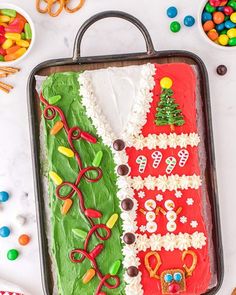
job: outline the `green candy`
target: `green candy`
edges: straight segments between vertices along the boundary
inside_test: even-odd
[[[4,61],[4,59],[3,55],[0,55],[0,61]]]
[[[2,9],[1,12],[1,14],[7,16],[12,17],[16,17],[16,11],[11,9]]]
[[[54,104],[56,104],[60,99],[61,101],[61,96],[59,95],[55,95],[57,96],[50,97],[48,101],[49,101],[49,103],[53,105]]]
[[[229,41],[228,45],[231,46],[236,46],[236,37],[232,38],[229,40]]]
[[[73,234],[74,234],[79,237],[85,240],[87,236],[87,233],[85,231],[78,229],[72,229]]]
[[[227,35],[227,31],[229,30],[225,29],[221,31],[220,30],[220,35],[224,35],[222,34]]]
[[[94,161],[93,159],[92,165],[95,167],[99,167],[102,160],[103,154],[102,150],[101,152],[100,150],[95,156]]]
[[[19,255],[19,253],[16,249],[12,249],[8,251],[7,256],[8,260],[9,260],[13,261],[17,259]]]
[[[175,21],[171,23],[170,26],[170,30],[175,33],[179,32],[181,28],[181,26],[179,22]]]
[[[236,10],[236,1],[234,0],[230,0],[232,1],[229,1],[227,5],[231,7],[235,10]]]
[[[29,23],[26,23],[24,27],[25,36],[27,40],[32,39],[32,31],[30,26]]]
[[[116,275],[117,274],[119,270],[121,265],[121,261],[119,260],[118,260],[114,262],[110,268],[109,272],[111,276],[112,275]]]
[[[26,40],[26,37],[24,32],[21,33],[21,38],[22,40]]]
[[[212,13],[216,11],[216,8],[214,7],[208,2],[205,7],[205,10],[210,13]]]

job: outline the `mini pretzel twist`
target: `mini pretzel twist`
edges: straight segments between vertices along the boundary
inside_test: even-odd
[[[195,252],[191,250],[187,250],[183,252],[182,257],[182,261],[184,261],[187,255],[191,255],[193,259],[192,265],[191,265],[189,269],[185,263],[183,266],[183,267],[186,273],[186,278],[190,276],[192,276],[192,274],[196,267],[197,263],[197,256]]]
[[[160,279],[160,277],[157,273],[162,263],[161,260],[160,256],[157,252],[153,252],[152,251],[148,252],[145,256],[145,266],[147,270],[148,271],[151,278]],[[150,266],[149,260],[153,255],[156,259],[156,265],[154,269]]]
[[[64,9],[69,13],[73,13],[79,11],[77,10],[81,9],[85,2],[85,0],[80,0],[79,4],[73,8],[70,8],[69,5],[71,0],[36,0],[36,8],[38,11],[39,12],[44,14],[47,13],[51,16],[54,17],[58,16],[62,11]],[[58,5],[58,7],[55,12],[53,12],[53,8],[57,5]],[[41,3],[44,2],[46,4],[44,8],[42,8]]]

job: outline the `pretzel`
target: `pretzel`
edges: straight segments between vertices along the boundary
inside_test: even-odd
[[[197,256],[195,252],[190,250],[186,250],[188,251],[184,251],[182,255],[182,261],[184,261],[187,255],[191,255],[193,257],[193,261],[191,266],[192,267],[188,268],[185,263],[183,266],[183,267],[186,273],[186,278],[190,276],[192,276],[192,274],[196,267],[197,263]]]
[[[151,278],[160,279],[160,277],[157,273],[162,263],[161,260],[160,256],[157,252],[153,252],[152,251],[148,252],[145,256],[145,266],[147,270],[148,271]],[[154,269],[152,269],[151,265],[150,267],[149,259],[152,255],[153,256],[156,258],[156,265]]]
[[[80,2],[77,6],[73,8],[69,8],[68,5],[70,1],[70,0],[69,1],[65,1],[64,7],[67,12],[72,13],[76,12],[80,9],[81,9],[85,2],[85,0],[80,0]]]

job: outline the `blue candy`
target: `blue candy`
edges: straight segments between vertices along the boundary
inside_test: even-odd
[[[221,23],[221,24],[216,25],[216,29],[217,31],[221,31],[225,29],[225,23]]]
[[[176,282],[180,282],[182,279],[182,274],[180,272],[176,272],[176,274],[175,272],[173,277]]]
[[[235,28],[236,26],[236,24],[231,21],[232,20],[227,20],[225,23],[225,27],[228,29]]]
[[[217,11],[219,11],[223,12],[224,10],[224,6],[219,6],[218,8],[217,6]]]
[[[205,23],[207,21],[212,20],[212,18],[213,18],[211,13],[204,11],[202,15],[202,22]]]
[[[173,18],[177,16],[178,12],[177,8],[173,6],[171,8],[170,6],[167,10],[167,15],[169,18]]]
[[[184,20],[184,25],[188,27],[190,27],[194,25],[195,23],[195,18],[192,16],[189,15],[185,17]]]
[[[0,202],[4,202],[8,201],[9,197],[9,194],[7,192],[3,191],[1,192],[0,193]]]
[[[173,277],[172,274],[167,273],[166,275],[165,273],[164,279],[166,283],[171,283],[173,281]]]
[[[9,236],[10,234],[10,229],[8,227],[4,226],[5,227],[0,228],[0,236],[4,238]]]

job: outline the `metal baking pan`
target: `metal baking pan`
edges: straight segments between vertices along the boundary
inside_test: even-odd
[[[219,209],[216,174],[214,148],[211,118],[211,110],[207,71],[205,66],[201,59],[195,54],[185,51],[168,50],[168,51],[155,51],[150,35],[144,25],[136,18],[126,13],[117,11],[107,11],[95,15],[86,21],[79,30],[75,40],[74,49],[72,58],[55,59],[43,62],[34,68],[30,75],[28,82],[28,105],[30,129],[34,175],[34,180],[36,203],[40,253],[41,261],[41,269],[44,294],[48,295],[52,295],[54,285],[51,268],[52,262],[49,253],[49,247],[47,238],[45,221],[47,217],[44,201],[40,157],[40,116],[39,99],[36,98],[35,83],[35,75],[48,75],[55,72],[70,71],[78,71],[86,69],[92,69],[103,68],[109,66],[119,66],[135,64],[141,64],[149,62],[166,63],[177,62],[181,61],[190,64],[195,65],[198,71],[200,83],[200,90],[203,107],[203,120],[205,131],[206,163],[206,170],[205,177],[207,184],[207,190],[211,207],[212,221],[213,230],[212,235],[214,250],[214,259],[217,284],[204,294],[216,294],[222,283],[224,270],[223,263],[223,251],[222,247],[220,223]],[[100,20],[110,17],[114,17],[123,19],[130,22],[137,27],[144,37],[146,45],[146,52],[126,54],[85,57],[81,57],[81,43],[85,33],[91,25]]]

